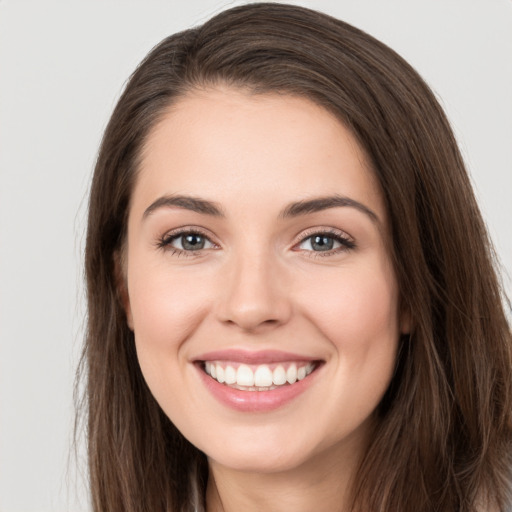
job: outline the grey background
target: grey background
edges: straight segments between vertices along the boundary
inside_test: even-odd
[[[84,309],[81,265],[84,241],[87,190],[101,134],[125,80],[149,49],[167,35],[203,21],[226,6],[242,3],[213,0],[180,1],[130,0],[46,1],[2,0],[0,8],[0,512],[86,511],[88,506],[83,487],[85,472],[83,444],[79,444],[79,460],[69,459],[73,418],[73,382],[82,336]],[[322,0],[293,2],[326,11],[365,30],[390,45],[410,61],[436,91],[451,120],[475,184],[476,191],[505,270],[512,274],[512,199],[512,2],[508,0]],[[510,278],[505,278],[509,295],[512,288]]]

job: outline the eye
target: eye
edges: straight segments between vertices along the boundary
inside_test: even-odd
[[[309,237],[298,246],[303,250],[324,251],[328,251],[338,247],[341,245],[339,241],[335,240],[334,237],[322,234],[318,234]]]
[[[200,251],[204,249],[211,249],[217,246],[204,234],[198,231],[189,230],[187,231],[175,232],[165,235],[158,243],[158,248],[169,249],[174,253],[183,254]]]
[[[302,239],[302,240],[297,246],[298,250],[300,250],[315,253],[319,253],[315,255],[327,256],[335,254],[355,248],[355,244],[352,239],[342,232],[336,231],[335,232],[330,231],[326,232],[316,232]]]

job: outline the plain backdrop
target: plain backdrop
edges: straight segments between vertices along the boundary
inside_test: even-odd
[[[199,23],[224,8],[241,3],[213,0],[162,1],[150,0],[94,1],[0,0],[0,512],[89,511],[83,484],[86,476],[83,444],[79,444],[79,459],[69,458],[73,423],[73,381],[82,339],[84,319],[82,268],[87,192],[101,134],[126,79],[146,53],[165,36]],[[399,52],[426,78],[448,113],[469,168],[482,209],[506,272],[512,274],[512,63],[512,1],[506,0],[320,0],[296,3],[328,12],[369,32]],[[505,277],[509,295],[512,290],[510,278]]]

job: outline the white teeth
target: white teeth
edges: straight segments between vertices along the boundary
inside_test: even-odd
[[[287,383],[291,384],[295,383],[297,379],[297,368],[295,364],[291,364],[286,373]]]
[[[250,367],[246,365],[242,364],[238,368],[236,376],[236,381],[239,386],[254,386],[254,375]]]
[[[222,383],[225,381],[224,372],[224,368],[218,364],[216,366],[216,378],[218,381],[218,382]]]
[[[282,385],[286,383],[286,372],[283,367],[284,366],[278,365],[280,366],[276,367],[273,373],[272,380],[274,385]]]
[[[230,365],[218,362],[205,361],[204,366],[205,372],[220,383],[224,383],[238,389],[250,391],[264,391],[273,389],[277,386],[281,386],[287,384],[292,384],[303,379],[315,369],[315,364],[310,362],[304,366],[299,366],[295,363],[290,364],[288,368],[280,364],[272,371],[268,365],[258,365],[253,373],[252,367],[245,364],[240,364],[237,369]]]
[[[256,370],[254,377],[254,385],[258,387],[267,387],[273,385],[273,375],[270,369],[265,365],[260,365]]]
[[[235,369],[231,366],[227,366],[224,375],[226,385],[227,384],[235,384],[237,381],[236,373]]]

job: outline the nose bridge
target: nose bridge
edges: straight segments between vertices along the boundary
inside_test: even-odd
[[[283,273],[280,272],[278,258],[269,247],[254,246],[256,244],[246,244],[244,250],[233,251],[232,256],[227,263],[225,286],[221,308],[221,320],[228,323],[237,325],[244,330],[254,330],[265,326],[278,325],[287,321],[291,311],[290,298],[286,292]]]

